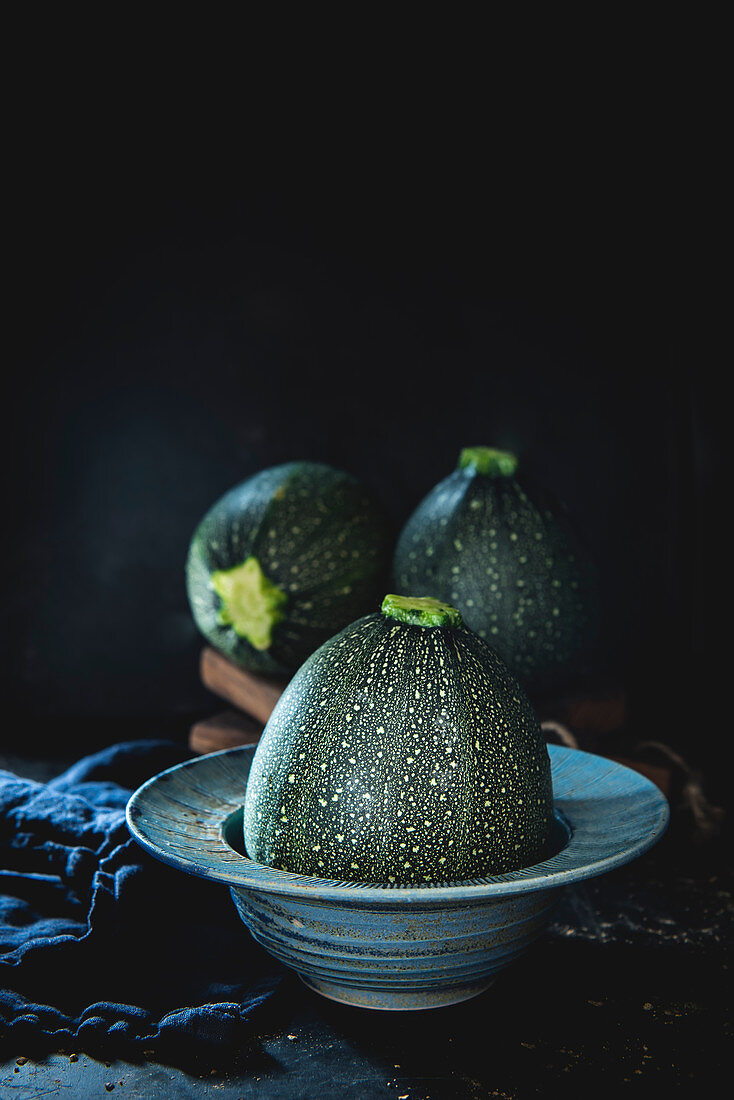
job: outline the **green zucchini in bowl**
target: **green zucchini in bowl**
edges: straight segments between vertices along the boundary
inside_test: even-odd
[[[287,679],[322,642],[360,615],[376,607],[384,590],[393,546],[393,531],[381,503],[356,477],[323,463],[295,461],[264,469],[223,495],[202,518],[191,539],[186,566],[187,595],[194,620],[208,642],[243,668],[260,674]]]
[[[379,611],[360,618],[323,644],[301,667],[278,700],[254,755],[245,793],[244,842],[249,858],[279,869],[322,878],[407,885],[456,881],[519,869],[545,857],[552,823],[553,803],[549,754],[536,714],[520,684],[496,653],[464,624],[458,610],[436,599],[388,594]]]

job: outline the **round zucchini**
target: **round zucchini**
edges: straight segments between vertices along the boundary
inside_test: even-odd
[[[456,470],[432,489],[413,512],[398,535],[393,560],[392,583],[398,590],[422,592],[456,605],[468,626],[491,644],[532,694],[563,686],[585,670],[598,637],[599,625],[598,593],[594,566],[561,505],[539,486],[530,486],[523,478],[516,457],[507,451],[486,447],[463,448]]]
[[[277,677],[289,677],[313,651],[340,628],[377,606],[389,568],[393,537],[384,509],[374,496],[352,476],[322,463],[299,461],[264,469],[227,493],[204,515],[191,540],[186,567],[187,594],[195,622],[210,644],[247,670]]]
[[[538,719],[523,689],[494,651],[464,624],[457,609],[432,598],[389,595],[384,600],[380,611],[360,618],[322,645],[296,673],[273,710],[254,755],[245,793],[244,838],[247,854],[258,862],[291,872],[339,880],[380,882],[399,885],[455,881],[517,869],[543,859],[550,833],[553,804],[549,756]]]

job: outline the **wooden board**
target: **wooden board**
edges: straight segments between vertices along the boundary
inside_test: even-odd
[[[200,657],[200,674],[203,684],[220,699],[233,707],[195,724],[190,731],[189,744],[193,751],[204,753],[256,743],[287,683],[260,676],[244,670],[212,647],[205,646]],[[620,691],[563,699],[544,704],[539,710],[540,720],[565,727],[579,748],[587,748],[636,770],[654,782],[668,798],[671,792],[672,773],[669,767],[635,759],[604,750],[604,738],[624,728],[627,716],[625,694]]]
[[[218,697],[264,724],[269,717],[285,686],[285,682],[278,681],[253,674],[241,668],[214,648],[206,646],[202,651],[200,658],[200,676],[204,685]]]
[[[560,723],[568,728],[579,741],[591,741],[608,736],[624,728],[627,721],[627,707],[626,696],[623,690],[591,692],[569,697],[562,697],[543,701],[535,706],[542,721],[550,721]]]
[[[189,748],[200,754],[257,743],[263,730],[263,724],[238,711],[226,710],[209,718],[201,720],[192,726],[189,736]]]

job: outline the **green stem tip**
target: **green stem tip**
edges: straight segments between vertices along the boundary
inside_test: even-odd
[[[418,597],[388,594],[384,597],[381,607],[383,615],[403,623],[425,627],[454,627],[461,626],[463,621],[460,613],[455,607],[429,596]]]
[[[484,446],[464,447],[460,454],[458,468],[472,470],[476,473],[492,477],[510,477],[514,475],[518,466],[518,459],[514,454],[508,451]]]

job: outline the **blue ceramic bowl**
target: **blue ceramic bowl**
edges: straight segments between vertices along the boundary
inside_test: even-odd
[[[239,914],[254,938],[279,960],[296,971],[307,986],[337,1001],[378,1009],[415,1009],[448,1005],[479,994],[491,984],[497,972],[522,954],[545,929],[565,886],[624,865],[650,848],[663,835],[669,820],[668,803],[657,787],[637,772],[593,754],[549,744],[554,789],[555,829],[548,859],[519,871],[454,883],[407,887],[327,880],[278,871],[245,857],[242,835],[242,806],[254,746],[225,750],[190,760],[149,779],[130,799],[126,813],[130,831],[139,844],[162,862],[229,887]]]

